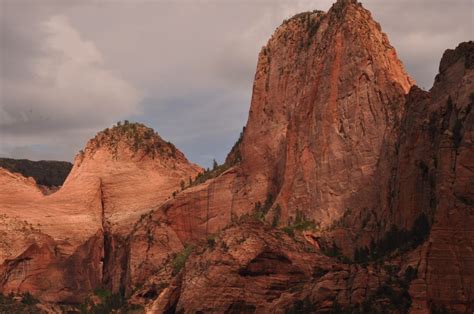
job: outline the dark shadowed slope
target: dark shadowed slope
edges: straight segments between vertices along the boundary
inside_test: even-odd
[[[62,186],[72,167],[72,163],[64,161],[34,161],[23,159],[0,158],[0,166],[12,172],[19,173],[26,177],[33,177],[38,184],[50,187],[55,186]]]

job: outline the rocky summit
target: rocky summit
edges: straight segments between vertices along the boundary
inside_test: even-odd
[[[300,13],[282,23],[259,53],[248,122],[224,164],[207,171],[189,162],[182,152],[144,125],[125,121],[97,134],[77,156],[65,183],[56,193],[45,195],[34,180],[0,167],[0,293],[0,310],[32,308],[39,312],[262,313],[468,313],[474,312],[474,114],[474,42],[466,42],[444,53],[433,87],[427,92],[419,88],[406,72],[392,45],[370,13],[354,0],[338,0],[328,12],[316,11]]]
[[[102,286],[105,281],[112,285],[117,285],[113,275],[121,269],[121,258],[108,254],[123,243],[139,218],[171,198],[173,194],[180,190],[181,183],[200,174],[201,168],[188,162],[184,155],[170,143],[166,142],[151,129],[139,124],[125,122],[103,131],[87,143],[86,148],[77,155],[72,169],[61,189],[53,194],[45,195],[38,189],[33,178],[28,179],[0,168],[0,179],[4,187],[0,193],[1,203],[1,271],[2,275],[0,290],[5,294],[11,292],[28,292],[43,301],[81,303],[90,291]]]

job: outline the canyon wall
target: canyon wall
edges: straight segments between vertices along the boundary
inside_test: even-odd
[[[473,87],[474,43],[464,43],[444,54],[432,90],[421,91],[408,76],[386,36],[367,10],[354,0],[338,0],[327,13],[316,11],[298,14],[281,24],[259,54],[248,121],[244,131],[224,164],[208,172],[189,162],[181,152],[144,125],[124,123],[98,133],[77,156],[72,171],[59,191],[46,196],[31,179],[0,168],[0,235],[0,293],[30,292],[43,302],[79,304],[97,288],[105,288],[155,312],[269,312],[296,309],[307,311],[381,311],[425,313],[433,309],[473,312],[474,230]]]

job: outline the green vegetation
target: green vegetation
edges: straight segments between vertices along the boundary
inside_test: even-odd
[[[403,229],[399,229],[396,225],[392,225],[391,229],[379,240],[376,242],[372,240],[370,248],[366,247],[356,248],[354,256],[354,261],[357,263],[363,263],[380,259],[388,255],[396,250],[407,251],[415,248],[424,242],[427,238],[429,234],[431,226],[427,217],[423,212],[415,221],[411,230],[408,231]]]
[[[281,208],[279,204],[277,204],[274,210],[274,215],[272,221],[272,227],[275,228],[278,226],[281,215]]]
[[[182,269],[186,263],[187,260],[189,256],[192,252],[193,251],[193,247],[194,246],[188,245],[180,252],[176,254],[172,262],[173,271],[173,275],[177,275]]]
[[[314,10],[316,11],[311,11],[299,13],[288,19],[284,21],[282,25],[289,23],[290,21],[294,21],[300,24],[305,31],[308,37],[302,37],[299,43],[298,48],[301,50],[305,48],[309,48],[314,40],[313,40],[320,26],[321,21],[321,17],[322,11]],[[286,43],[288,36],[285,31],[283,34]]]
[[[264,221],[266,215],[270,209],[274,201],[273,196],[271,193],[269,193],[263,205],[259,201],[255,203],[255,207],[252,216],[254,219]]]
[[[140,306],[136,305],[129,305],[124,297],[121,293],[113,293],[109,290],[105,288],[101,287],[94,290],[94,296],[99,298],[100,302],[98,303],[94,302],[91,297],[86,298],[86,300],[79,307],[80,312],[84,314],[95,314],[118,313],[122,313],[143,312],[143,310]]]
[[[214,166],[213,170],[207,169],[205,171],[198,174],[194,181],[191,181],[188,187],[195,186],[205,182],[210,179],[218,177],[220,175],[230,168],[231,166],[226,164],[220,165],[219,166],[215,160],[214,161],[215,163]]]
[[[428,133],[430,137],[430,141],[433,142],[435,142],[436,138],[440,131],[439,125],[438,125],[440,118],[436,112],[432,112],[430,115],[428,129]]]
[[[241,152],[240,145],[242,142],[245,130],[245,127],[243,127],[238,139],[232,148],[226,159],[225,164],[229,165],[227,166],[232,166],[240,162],[241,162],[242,158]]]
[[[317,266],[313,269],[312,276],[314,278],[319,278],[323,276],[329,272],[329,270],[321,268],[322,267]]]
[[[340,262],[348,264],[352,263],[352,260],[344,255],[341,250],[334,241],[331,245],[322,245],[321,247],[321,251],[326,255],[330,257],[333,257],[339,260]]]
[[[233,166],[241,161],[240,145],[242,141],[244,132],[246,128],[244,127],[236,143],[235,143],[227,157],[226,161],[220,166],[217,161],[213,158],[213,164],[212,169],[207,168],[204,172],[198,174],[195,179],[189,178],[189,183],[188,187],[195,186],[203,183],[210,179],[216,178]]]
[[[223,241],[221,243],[221,248],[224,252],[228,252],[229,250],[229,248],[227,244]]]
[[[308,35],[309,39],[308,42],[308,46],[311,44],[312,40],[312,39],[316,34],[316,33],[319,28],[321,21],[319,17],[319,16],[316,18],[311,17],[313,16],[308,16],[306,23],[308,31]]]
[[[347,228],[348,226],[347,220],[351,215],[353,210],[349,208],[344,211],[344,212],[342,216],[338,219],[332,222],[330,226],[326,228],[326,231],[332,231],[336,229],[343,228]],[[367,224],[367,223],[370,218],[370,214],[371,214],[368,210],[367,213],[362,222],[362,225]]]
[[[438,304],[432,303],[430,306],[430,313],[433,314],[447,314],[451,313],[444,305],[440,304]]]
[[[304,214],[305,213],[303,213],[297,209],[296,210],[296,215],[295,220],[293,224],[293,228],[296,230],[304,231],[305,230],[314,230],[318,227],[317,226],[314,221],[315,220],[308,220]]]
[[[94,295],[98,296],[102,301],[103,301],[110,297],[113,294],[108,290],[104,288],[100,287],[94,290]]]
[[[39,301],[35,298],[28,292],[27,292],[22,295],[21,303],[28,305],[34,305],[39,303]]]
[[[312,10],[314,11],[309,11],[303,12],[296,14],[289,18],[284,20],[282,24],[283,25],[284,25],[294,20],[298,21],[298,20],[302,23],[307,23],[307,20],[311,18],[312,15],[319,15],[325,12],[321,11],[322,10]]]
[[[110,291],[103,289],[99,289],[94,292],[101,299],[101,303],[93,306],[91,310],[92,313],[109,313],[113,310],[122,308],[126,306],[126,302],[123,296],[119,293],[111,293]]]
[[[370,256],[370,252],[368,248],[366,247],[362,247],[360,248],[356,248],[354,255],[354,261],[357,263],[365,263],[369,261]]]
[[[462,121],[458,119],[456,119],[453,128],[453,141],[455,149],[458,149],[462,140],[463,136],[462,132],[463,126]]]
[[[458,111],[457,113],[452,132],[454,136],[452,136],[455,149],[458,150],[464,136],[464,127],[465,121],[473,107],[474,103],[473,99],[474,97],[472,92],[470,95],[470,99],[471,101],[464,110],[464,114]]]
[[[282,230],[290,236],[294,237],[295,230],[298,231],[315,230],[319,227],[318,226],[314,221],[315,220],[308,220],[304,214],[296,208],[296,214],[294,222],[290,222],[290,224],[282,229]]]
[[[470,93],[470,101],[467,106],[463,109],[455,108],[457,107],[453,102],[451,96],[449,96],[446,105],[446,113],[444,116],[443,128],[445,129],[448,128],[448,125],[451,125],[450,120],[454,119],[454,123],[451,130],[453,145],[456,150],[458,150],[460,146],[464,136],[464,127],[465,121],[473,107],[474,103],[474,93]],[[430,135],[437,130],[436,125],[436,121],[431,121],[430,119],[430,127],[432,122],[434,122],[432,128],[435,130],[430,130]]]
[[[386,268],[388,275],[385,281],[381,283],[375,293],[367,296],[365,300],[359,304],[354,304],[344,307],[335,300],[331,308],[327,313],[344,314],[389,313],[407,313],[411,306],[412,301],[408,292],[408,289],[411,281],[416,278],[416,270],[409,266],[405,272],[403,278],[398,278],[399,267],[387,265]],[[320,307],[311,301],[308,296],[302,300],[297,301],[288,309],[284,313],[315,313]],[[325,274],[325,271],[319,269],[315,271],[318,273],[314,278],[318,278]]]
[[[294,229],[291,229],[293,228],[287,226],[287,227],[282,228],[282,229],[288,236],[293,237],[295,236]]]
[[[310,297],[307,297],[302,300],[299,300],[295,301],[291,307],[285,310],[285,314],[299,314],[314,313],[317,308],[309,298]]]
[[[409,283],[414,279],[416,279],[418,274],[418,270],[412,267],[413,266],[408,266],[406,270],[405,269],[404,278],[405,282]]]
[[[105,144],[113,154],[117,156],[118,143],[124,139],[133,152],[143,151],[147,155],[153,158],[160,156],[176,158],[177,148],[169,142],[165,142],[154,130],[140,123],[131,123],[126,120],[123,123],[119,121],[116,125],[103,131],[98,133],[95,138],[91,142],[97,147]]]
[[[212,251],[215,247],[216,243],[216,239],[217,235],[213,234],[215,235],[211,235],[207,237],[207,245]]]
[[[0,294],[0,313],[40,313],[39,309],[35,306],[40,302],[35,298],[28,292],[24,293],[25,294],[15,296],[13,293],[6,295]]]
[[[369,303],[371,307],[373,303],[371,299],[388,299],[389,301],[387,308],[394,310],[401,310],[406,313],[410,308],[412,302],[409,294],[407,289],[394,289],[390,284],[384,284],[378,288],[375,294],[372,298],[365,302],[366,308]],[[364,313],[368,313],[365,310]]]
[[[454,146],[456,150],[458,149],[460,144],[462,140],[462,121],[458,119],[456,113],[455,115],[455,119],[454,124],[452,130],[452,137]],[[451,114],[455,108],[455,106],[452,100],[451,96],[449,96],[447,102],[447,110],[448,114]]]

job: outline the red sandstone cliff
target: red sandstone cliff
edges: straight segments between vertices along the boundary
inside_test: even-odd
[[[428,93],[416,88],[411,90],[407,100],[407,110],[402,124],[399,142],[394,183],[392,211],[386,214],[401,224],[411,223],[416,216],[425,213],[432,225],[430,234],[420,253],[419,268],[419,279],[415,281],[410,290],[414,298],[414,309],[438,306],[447,306],[453,312],[472,312],[474,308],[474,162],[473,154],[474,150],[474,115],[472,109],[474,105],[474,42],[461,43],[455,50],[448,50],[444,53],[434,85]]]
[[[452,220],[444,220],[444,227],[439,226],[440,214],[448,209],[452,212],[453,189],[438,188],[443,185],[440,165],[433,164],[432,154],[438,154],[439,144],[433,148],[433,132],[451,138],[455,128],[458,132],[456,145],[463,147],[459,132],[469,132],[466,109],[450,109],[463,119],[448,117],[451,130],[447,131],[439,116],[429,116],[431,109],[417,104],[417,88],[406,97],[414,82],[406,75],[392,47],[378,25],[356,1],[338,1],[328,13],[316,12],[299,14],[281,25],[259,55],[249,119],[242,139],[232,151],[227,161],[230,168],[224,174],[183,192],[153,213],[147,221],[141,223],[136,230],[159,230],[150,220],[159,219],[174,230],[182,243],[192,243],[216,233],[229,223],[237,223],[238,217],[256,210],[275,226],[294,225],[295,220],[314,221],[315,227],[306,237],[317,243],[316,247],[337,256],[345,255],[345,261],[357,259],[365,262],[387,256],[389,265],[398,267],[396,273],[387,275],[382,269],[371,270],[374,282],[370,289],[362,284],[354,287],[353,281],[358,271],[353,269],[339,275],[329,272],[328,287],[316,281],[311,284],[319,288],[309,297],[320,308],[330,307],[336,300],[345,307],[374,301],[388,275],[388,281],[403,277],[408,268],[418,270],[419,276],[410,287],[414,311],[424,311],[436,307],[466,311],[472,307],[472,257],[461,250],[471,251],[473,238],[469,223],[472,209],[469,193],[473,178],[468,166],[461,177],[451,174],[448,181],[461,180],[456,185],[465,195],[457,198],[461,205],[459,216],[465,218],[462,228]],[[458,108],[468,108],[469,94],[472,90],[470,64],[461,60],[471,60],[471,43],[443,57],[439,76],[431,93],[447,102],[447,94],[462,95]],[[262,311],[274,310],[284,305],[268,300],[241,296],[249,286],[229,286],[241,299],[223,291],[229,300],[222,303],[193,292],[193,298],[178,299],[177,307],[186,311],[198,307],[192,300],[205,298],[209,303],[201,302],[202,307],[225,312],[234,302]],[[455,234],[460,239],[458,247],[446,244],[447,238]],[[337,281],[345,288],[346,297],[338,296]],[[161,294],[153,306],[171,302]],[[189,293],[181,284],[186,277],[174,287],[183,294]],[[191,281],[198,281],[191,269],[184,271]],[[207,281],[200,291],[213,290],[214,284]],[[456,153],[451,148],[443,156],[456,159]],[[458,261],[450,268],[443,268],[441,262]],[[294,293],[285,301],[287,305],[298,296]],[[323,299],[317,292],[320,288],[328,293]],[[441,230],[443,239],[432,241]],[[402,282],[402,294],[410,283]],[[432,227],[433,232],[421,247]],[[331,253],[332,246],[341,251]],[[465,156],[467,166],[472,158]],[[225,272],[217,282],[230,274]],[[445,278],[446,284],[435,283]],[[467,143],[465,151],[473,150]],[[431,118],[431,127],[425,126]],[[443,136],[436,135],[438,143]]]
[[[321,227],[328,226],[348,210],[370,209],[379,207],[378,191],[374,187],[379,180],[378,176],[379,160],[385,145],[394,143],[391,131],[397,127],[403,112],[404,97],[412,84],[396,54],[377,23],[372,20],[370,13],[354,1],[339,1],[326,13],[316,12],[299,14],[281,25],[260,53],[248,122],[242,142],[242,167],[246,173],[251,173],[251,184],[260,183],[281,207],[281,222],[285,223],[296,215],[296,209],[321,223]]]
[[[364,216],[371,212],[388,209],[389,186],[386,178],[390,175],[391,165],[381,157],[390,155],[394,149],[399,127],[404,111],[405,96],[412,84],[385,35],[366,9],[354,1],[339,1],[326,13],[318,11],[298,14],[280,26],[259,55],[248,122],[242,139],[227,162],[238,161],[228,171],[218,177],[182,193],[155,212],[154,216],[165,217],[183,242],[197,240],[217,231],[242,214],[251,213],[258,204],[266,204],[264,211],[267,221],[275,221],[278,226],[290,225],[298,214],[317,222],[320,230],[329,230],[346,213],[353,212],[351,218]],[[361,227],[353,230],[330,230],[335,234],[334,239],[346,254],[353,254]],[[371,235],[383,233],[386,226],[382,226],[361,239],[368,244]],[[237,149],[240,158],[234,158]]]
[[[242,136],[222,166],[173,196],[174,191],[180,190],[180,182],[196,175],[202,169],[189,163],[182,154],[143,125],[128,124],[99,133],[77,157],[72,171],[60,192],[44,197],[32,182],[1,170],[0,180],[10,186],[0,194],[2,219],[0,229],[7,237],[1,240],[0,292],[29,291],[44,301],[78,302],[99,285],[120,293],[153,312],[216,312],[239,313],[299,311],[378,311],[427,313],[431,308],[472,313],[474,300],[473,211],[474,202],[473,147],[473,42],[465,43],[445,53],[433,88],[427,93],[414,86],[385,35],[369,13],[355,0],[340,0],[326,13],[317,11],[299,14],[281,24],[259,55],[248,122]]]

